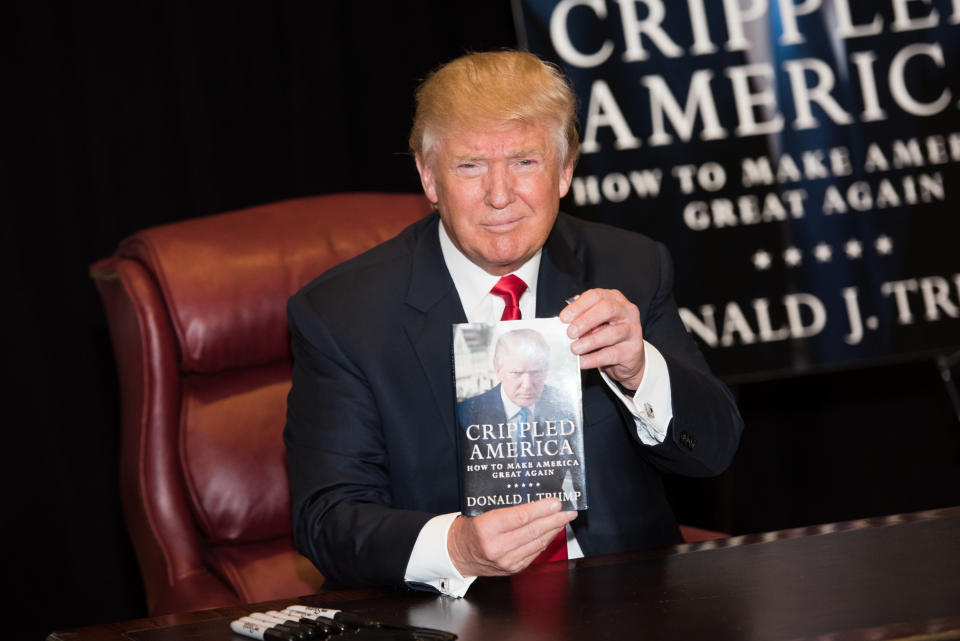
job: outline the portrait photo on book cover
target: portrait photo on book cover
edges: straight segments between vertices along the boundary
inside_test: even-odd
[[[579,360],[571,351],[565,325],[556,318],[460,324],[453,325],[453,351],[461,473],[461,509],[464,514],[475,515],[492,509],[554,497],[562,500],[564,509],[587,509],[583,447],[581,390]]]

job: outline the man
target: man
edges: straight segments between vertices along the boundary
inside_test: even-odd
[[[558,215],[559,201],[569,189],[578,148],[574,95],[559,71],[524,52],[500,52],[467,55],[439,68],[418,88],[416,113],[410,141],[425,194],[438,210],[390,241],[323,274],[293,297],[288,308],[295,364],[285,432],[296,545],[331,580],[351,584],[404,584],[463,595],[474,576],[513,574],[527,567],[570,522],[576,544],[586,556],[668,544],[681,540],[659,474],[716,475],[729,464],[743,425],[728,391],[712,374],[680,321],[672,294],[672,267],[665,247],[639,235]],[[523,318],[560,316],[581,360],[586,467],[590,509],[582,514],[562,511],[556,498],[498,509],[473,517],[458,516],[456,429],[451,371],[451,323],[497,320],[514,311]],[[522,283],[510,299],[499,299],[499,283],[517,277]]]

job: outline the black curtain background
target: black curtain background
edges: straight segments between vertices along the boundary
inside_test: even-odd
[[[464,52],[516,45],[509,0],[360,2],[355,0],[259,2],[169,0],[155,3],[70,3],[22,2],[5,10],[1,25],[3,129],[0,201],[5,353],[5,585],[13,590],[19,637],[39,639],[53,630],[146,615],[135,558],[123,525],[117,481],[119,441],[117,384],[105,318],[86,266],[113,251],[120,239],[144,227],[292,197],[349,190],[418,191],[419,183],[406,144],[414,86],[432,67]],[[671,489],[678,515],[688,523],[742,533],[960,504],[960,423],[933,362],[917,362],[735,386],[747,428],[736,462],[721,478],[707,481],[673,480]]]

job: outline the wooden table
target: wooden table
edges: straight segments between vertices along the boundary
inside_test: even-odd
[[[526,639],[596,641],[610,639],[759,640],[828,639],[832,641],[888,640],[933,641],[960,640],[960,507],[682,545],[658,551],[600,557],[534,567],[519,577],[477,580],[464,600],[397,590],[364,589],[337,591],[299,598],[53,632],[47,641],[231,641],[244,639],[231,633],[228,622],[249,612],[283,608],[293,602],[336,608],[388,622],[438,628],[457,633],[462,641]]]

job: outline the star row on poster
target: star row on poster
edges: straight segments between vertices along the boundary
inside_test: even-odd
[[[831,262],[835,256],[835,251],[833,247],[825,242],[821,242],[814,246],[811,252],[814,261],[821,264]],[[855,260],[862,258],[865,252],[864,242],[856,239],[851,239],[842,244],[841,250],[847,259]],[[756,270],[763,271],[771,269],[775,255],[761,248],[753,254],[751,260]],[[803,252],[799,247],[791,246],[782,251],[782,258],[785,265],[789,267],[798,267],[802,265],[804,260]],[[888,235],[880,235],[874,241],[872,245],[875,252],[882,256],[893,254],[893,241]]]
[[[511,488],[530,488],[539,487],[542,485],[538,482],[533,482],[529,483],[524,483],[506,484],[506,488],[510,489]]]

